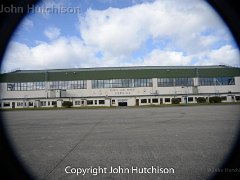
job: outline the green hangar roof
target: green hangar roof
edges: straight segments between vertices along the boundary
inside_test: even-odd
[[[154,78],[160,78],[183,77],[224,77],[229,76],[231,77],[236,76],[240,76],[240,68],[232,67],[228,66],[221,65],[217,66],[151,66],[143,67],[145,66],[131,67],[118,67],[92,68],[84,68],[62,69],[34,70],[20,70],[8,73],[0,74],[0,82],[27,82],[50,81],[59,81],[82,80],[92,80],[115,79],[127,79]]]

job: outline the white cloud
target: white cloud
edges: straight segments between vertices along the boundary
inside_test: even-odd
[[[147,66],[177,66],[186,65],[190,65],[191,61],[191,57],[190,56],[186,56],[182,53],[184,52],[168,51],[164,51],[157,49],[155,50],[153,50],[150,54],[143,58],[143,64]]]
[[[148,38],[158,38],[158,40],[168,37],[174,41],[174,46],[170,48],[174,48],[180,49],[183,51],[194,52],[204,50],[209,48],[209,44],[201,43],[203,37],[200,32],[209,29],[216,31],[222,29],[222,25],[218,18],[203,1],[198,0],[194,1],[185,0],[180,2],[175,0],[170,0],[166,1],[157,1],[153,3],[148,3],[136,5],[132,7],[122,9],[112,8],[102,11],[93,10],[89,9],[84,17],[80,18],[80,30],[82,37],[87,45],[95,46],[101,50],[111,53],[114,55],[128,54],[139,49]],[[217,37],[215,41],[219,40],[222,37]]]
[[[91,48],[91,51],[88,47],[84,47],[82,42],[77,38],[72,38],[68,39],[63,37],[48,43],[43,42],[34,47],[29,47],[23,43],[13,42],[9,45],[9,49],[6,54],[4,60],[3,65],[3,69],[13,69],[17,68],[24,69],[45,69],[54,68],[81,67],[94,66],[95,62],[93,51]]]
[[[55,39],[59,37],[61,33],[61,30],[59,28],[55,27],[49,27],[44,30],[44,35],[50,39],[50,40]]]
[[[238,49],[234,47],[230,34],[228,34],[227,29],[217,16],[206,3],[200,0],[180,0],[160,0],[153,3],[144,3],[121,9],[111,8],[102,11],[89,9],[85,15],[79,18],[79,30],[82,37],[63,37],[59,28],[52,26],[46,28],[44,34],[50,39],[49,43],[39,41],[37,45],[31,47],[19,42],[12,42],[5,57],[4,69],[12,69],[16,68],[27,69],[39,69],[81,67],[118,66],[147,65],[203,65],[226,64],[232,65],[239,64],[239,53]],[[150,46],[148,43],[149,39],[153,39],[154,43],[161,44],[158,46]],[[99,52],[102,56],[96,56]],[[134,54],[138,54],[134,59]]]
[[[140,66],[144,65],[149,66],[170,66],[193,65],[211,65],[220,64],[235,65],[239,64],[239,51],[231,46],[229,45],[224,46],[219,49],[206,51],[198,54],[191,55],[187,55],[182,52],[172,51],[165,51],[158,49],[154,49],[153,51],[141,58],[133,59],[127,56],[113,56],[107,53],[101,58],[97,58],[95,55],[98,51],[91,47],[85,46],[83,42],[78,38],[73,38],[69,39],[62,37],[49,43],[41,42],[36,47],[29,47],[24,44],[15,42],[11,43],[9,49],[10,49],[5,56],[3,65],[3,69],[45,69],[64,68],[85,67],[130,66]],[[195,59],[195,64],[191,61]]]
[[[207,65],[222,64],[236,66],[234,65],[239,65],[240,56],[239,51],[239,50],[229,45],[225,45],[218,49],[212,50],[207,51],[200,54],[195,55],[195,59],[196,57],[198,60],[195,65]]]

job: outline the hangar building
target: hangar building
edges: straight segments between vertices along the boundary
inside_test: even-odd
[[[240,101],[240,68],[221,65],[217,66],[163,66],[141,67],[126,67],[84,68],[62,69],[34,70],[18,70],[13,72],[5,73],[0,75],[0,89],[1,87],[0,104],[0,108],[23,108],[46,107],[61,107],[64,101],[71,101],[74,107],[89,106],[135,106],[150,105],[171,104],[173,98],[178,98],[181,103],[197,103],[197,97],[204,97],[208,101],[211,96],[220,96],[223,102],[236,102]]]

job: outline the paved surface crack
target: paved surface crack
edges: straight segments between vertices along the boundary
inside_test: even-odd
[[[103,121],[101,120],[100,120],[94,125],[93,125],[87,133],[73,146],[74,147],[70,149],[63,158],[59,160],[53,168],[43,179],[43,180],[47,179],[54,170],[68,157],[77,147],[78,146],[89,136],[96,127],[97,126]]]

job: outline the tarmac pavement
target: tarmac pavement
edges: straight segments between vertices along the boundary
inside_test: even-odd
[[[5,119],[6,128],[19,156],[28,168],[34,175],[38,179],[120,179],[205,179],[211,177],[224,160],[229,153],[236,137],[237,131],[239,127],[240,109],[240,105],[214,105],[209,106],[186,106],[172,107],[138,108],[99,109],[81,110],[72,109],[64,110],[14,111],[7,111],[3,112]]]

